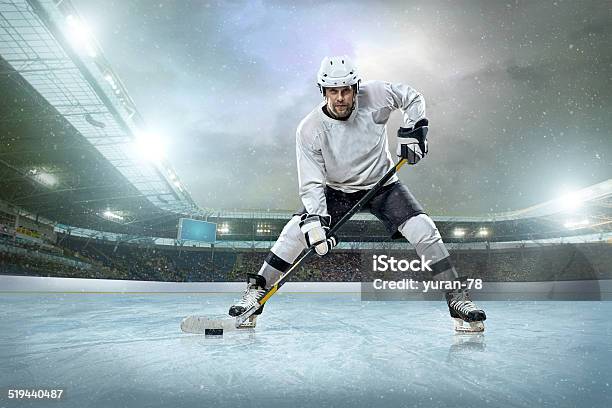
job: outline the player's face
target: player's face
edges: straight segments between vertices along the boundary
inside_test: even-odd
[[[330,113],[337,118],[345,118],[351,114],[354,102],[354,89],[350,86],[343,87],[325,88],[325,95],[327,103],[327,108]]]

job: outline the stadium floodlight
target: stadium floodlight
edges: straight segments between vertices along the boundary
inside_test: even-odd
[[[458,238],[463,237],[465,236],[466,232],[464,229],[460,228],[455,228],[453,232],[453,236]]]
[[[85,51],[90,57],[95,58],[97,53],[90,27],[79,17],[71,14],[66,17],[67,26],[70,34],[70,41],[76,49]]]
[[[103,216],[108,219],[115,221],[123,221],[124,219],[124,217],[115,212],[114,212],[109,209],[108,209],[102,213]]]
[[[217,232],[220,234],[229,234],[230,231],[229,226],[227,223],[222,223],[224,224],[219,224],[217,228]]]
[[[183,187],[180,181],[176,180],[173,183],[173,184],[179,191],[184,192]]]
[[[27,173],[33,180],[46,187],[53,187],[58,184],[58,179],[52,174],[42,169],[32,169]]]
[[[113,76],[109,73],[106,73],[104,77],[107,82],[112,86],[110,87],[114,90],[117,89],[117,85],[115,80]]]
[[[489,233],[488,229],[483,227],[484,228],[480,228],[478,232],[478,236],[485,237],[489,235]]]
[[[137,154],[148,161],[157,162],[161,161],[165,156],[165,148],[164,143],[161,137],[155,133],[137,132],[135,142],[135,147]]]
[[[565,228],[570,229],[577,229],[585,227],[589,225],[590,224],[588,219],[582,219],[584,220],[576,221],[567,221],[564,225]]]
[[[557,199],[557,206],[563,211],[572,211],[577,209],[581,207],[584,202],[584,198],[583,194],[579,191],[571,191],[567,192]]]
[[[271,229],[270,225],[264,224],[258,224],[256,231],[257,234],[269,234],[271,233]]]

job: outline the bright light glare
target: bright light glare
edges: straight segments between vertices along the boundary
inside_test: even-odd
[[[480,228],[478,232],[478,235],[483,237],[488,236],[489,232],[486,228]]]
[[[456,237],[461,237],[465,236],[465,230],[460,228],[456,228],[453,232],[453,235]]]
[[[70,40],[75,47],[80,50],[84,50],[90,57],[95,58],[97,54],[93,41],[91,30],[83,20],[73,15],[68,15],[66,18],[67,25],[70,32]]]
[[[588,226],[589,224],[589,220],[587,219],[583,219],[585,220],[575,221],[567,221],[564,225],[565,228],[570,229],[574,229]]]
[[[117,89],[117,85],[115,81],[113,76],[110,74],[106,74],[104,77],[106,81],[110,84],[113,89],[113,90]]]
[[[140,156],[147,160],[157,162],[161,161],[165,156],[165,147],[162,139],[157,134],[153,133],[140,133],[136,135],[135,146],[136,150]]]
[[[37,182],[47,187],[54,187],[58,183],[58,179],[53,175],[43,170],[37,169],[33,169],[29,171],[29,175]]]
[[[103,214],[106,218],[116,220],[124,220],[124,217],[109,210],[105,210]]]
[[[571,191],[573,192],[568,192],[564,194],[559,198],[557,199],[557,203],[560,209],[564,211],[570,211],[575,210],[581,207],[584,201],[584,198],[580,191]]]
[[[228,234],[230,230],[229,231],[229,226],[226,224],[220,224],[217,228],[217,232],[221,234]]]

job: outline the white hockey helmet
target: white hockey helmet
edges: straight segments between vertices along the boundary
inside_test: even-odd
[[[329,87],[339,87],[356,85],[357,91],[361,80],[356,67],[348,56],[344,55],[345,56],[336,56],[323,58],[317,77],[317,83],[322,94],[324,95],[324,88]]]

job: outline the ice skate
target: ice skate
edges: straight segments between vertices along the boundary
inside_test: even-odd
[[[484,332],[484,320],[486,320],[486,315],[484,311],[476,307],[469,297],[469,294],[464,290],[459,290],[446,293],[446,299],[451,317],[454,322],[455,331],[460,332]]]
[[[263,276],[255,274],[247,274],[247,287],[245,290],[241,299],[229,308],[229,315],[235,317],[240,316],[252,307],[257,304],[258,301],[262,299],[266,291],[266,281]],[[254,321],[257,315],[261,314],[263,310],[263,306],[255,312],[252,317]]]

